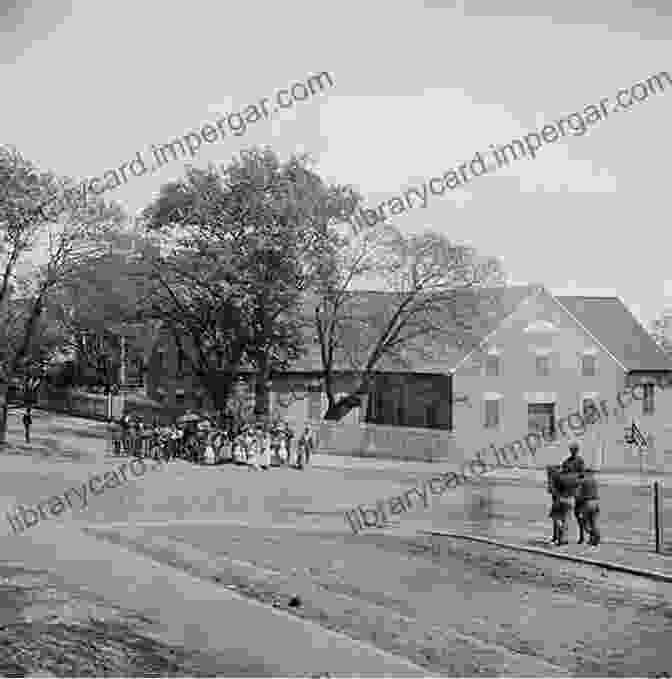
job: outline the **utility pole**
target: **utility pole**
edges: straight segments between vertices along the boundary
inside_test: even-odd
[[[662,499],[663,495],[662,490],[662,484],[658,481],[654,481],[654,522],[655,544],[655,551],[659,554],[661,553],[662,533]]]
[[[125,337],[122,333],[121,338],[121,345],[120,368],[120,386],[119,390],[121,411],[121,415],[123,415],[125,402],[126,367],[126,342]]]

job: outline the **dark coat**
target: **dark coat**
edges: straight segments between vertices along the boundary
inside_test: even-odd
[[[577,491],[577,502],[584,502],[590,500],[599,500],[598,483],[594,474],[586,474],[583,479],[579,484]]]
[[[577,455],[576,457],[569,457],[563,461],[562,466],[562,470],[566,472],[574,472],[576,473],[585,471],[585,462],[581,456]]]

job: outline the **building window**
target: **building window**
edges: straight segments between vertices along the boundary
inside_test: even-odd
[[[654,402],[654,384],[644,384],[644,396],[642,404],[643,406],[643,414],[648,415],[653,414],[655,409]]]
[[[485,400],[485,422],[484,424],[485,428],[495,428],[499,427],[500,421],[500,400]]]
[[[582,399],[581,406],[581,413],[585,421],[590,424],[593,424],[601,420],[601,415],[596,398],[587,397]]]
[[[322,392],[311,390],[308,393],[308,418],[311,420],[320,420],[322,415]]]
[[[184,373],[185,362],[185,358],[184,354],[182,350],[178,348],[177,353],[177,375],[181,377]]]
[[[185,396],[184,392],[177,392],[175,396],[176,404],[179,406],[183,406],[185,402]]]
[[[486,358],[486,377],[498,377],[500,374],[500,360],[499,356],[495,355],[488,355]]]
[[[426,427],[431,428],[438,428],[438,403],[431,403],[426,409],[426,413],[425,417]]]
[[[555,403],[528,403],[528,431],[538,433],[547,432],[550,437],[555,435]]]
[[[592,377],[596,376],[596,356],[592,355],[583,355],[581,363],[581,372],[582,376],[587,377]]]
[[[536,359],[536,372],[537,376],[541,377],[545,377],[549,376],[550,372],[550,356],[541,356],[537,355],[535,361]]]
[[[160,371],[163,371],[165,368],[165,350],[161,350],[157,352],[157,366]]]
[[[584,416],[590,413],[597,408],[595,400],[592,398],[583,398],[581,406],[581,412]]]

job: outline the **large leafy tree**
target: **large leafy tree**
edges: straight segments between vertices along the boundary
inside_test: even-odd
[[[150,329],[147,323],[138,318],[137,305],[147,292],[147,270],[143,260],[145,254],[152,251],[152,245],[130,227],[107,232],[99,257],[81,260],[75,274],[66,280],[50,298],[45,314],[51,326],[60,334],[62,351],[75,363],[70,371],[65,365],[61,373],[62,378],[69,374],[71,384],[99,383],[103,377],[101,369],[101,357],[107,356],[107,377],[119,376],[121,366],[121,340],[125,339],[127,354],[142,353],[143,338]],[[124,247],[130,241],[132,248]]]
[[[74,184],[72,180],[41,171],[14,148],[0,148],[0,443],[4,443],[6,437],[7,391],[10,384],[42,372],[42,367],[56,354],[58,345],[57,336],[44,330],[44,311],[51,297],[69,281],[73,279],[84,262],[96,260],[102,253],[101,237],[111,229],[117,228],[123,218],[121,211],[98,200],[80,204],[70,200]]]
[[[148,229],[161,234],[164,253],[150,262],[154,286],[147,312],[170,328],[177,345],[221,411],[224,407],[234,380],[244,366],[255,370],[255,415],[268,415],[268,381],[273,371],[284,369],[303,352],[305,318],[301,315],[302,301],[316,274],[322,249],[331,247],[330,222],[345,219],[351,191],[346,187],[328,186],[310,169],[307,157],[293,157],[283,163],[271,149],[251,149],[220,170],[187,168],[186,178],[163,187],[159,199],[145,211]]]

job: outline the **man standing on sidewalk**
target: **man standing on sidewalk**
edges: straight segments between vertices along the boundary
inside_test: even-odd
[[[583,543],[584,535],[584,531],[588,533],[590,546],[598,547],[602,539],[598,524],[600,510],[599,503],[599,497],[597,480],[593,469],[587,469],[579,475],[579,484],[577,489],[576,502],[575,508],[580,528],[579,544]]]
[[[28,406],[25,413],[23,417],[23,423],[25,434],[25,439],[26,443],[30,443],[30,427],[32,424],[31,408],[32,407]]]

